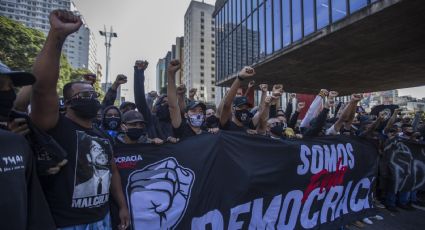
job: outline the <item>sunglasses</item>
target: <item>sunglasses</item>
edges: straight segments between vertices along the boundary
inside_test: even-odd
[[[100,95],[100,94],[94,91],[82,91],[84,92],[80,92],[75,94],[70,98],[88,99],[93,99],[93,98],[95,99],[99,97]]]

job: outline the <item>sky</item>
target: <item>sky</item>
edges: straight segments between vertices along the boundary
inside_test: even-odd
[[[105,24],[109,31],[111,25],[119,37],[112,40],[109,82],[114,81],[117,74],[123,74],[130,78],[133,76],[133,68],[135,60],[141,59],[149,61],[149,66],[146,71],[147,83],[147,90],[154,90],[156,79],[156,67],[157,61],[165,56],[175,42],[176,37],[184,35],[184,15],[191,0],[80,0],[74,0],[74,2],[81,13],[84,19],[94,34],[97,45],[97,60],[102,66],[104,70],[106,65],[104,37],[100,36],[98,31],[103,29]],[[205,0],[206,3],[215,5],[215,0]]]
[[[80,0],[74,0],[74,2],[92,31],[93,31],[97,45],[97,60],[105,69],[105,54],[104,37],[100,36],[98,31],[103,29],[105,24],[109,30],[111,25],[117,33],[119,38],[113,38],[111,50],[111,64],[110,68],[109,81],[113,81],[118,74],[123,74],[132,78],[132,70],[135,60],[141,59],[149,61],[149,66],[146,72],[147,82],[146,81],[147,90],[155,90],[156,74],[156,66],[158,59],[163,58],[175,42],[175,38],[184,35],[184,15],[191,0]],[[414,97],[421,98],[425,97],[425,87],[406,88],[399,90],[399,96],[410,95]],[[205,0],[206,3],[215,5],[215,0]]]

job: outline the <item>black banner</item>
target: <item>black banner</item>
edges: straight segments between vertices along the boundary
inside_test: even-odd
[[[374,146],[366,140],[343,136],[285,141],[230,132],[221,132],[216,135],[207,134],[188,139],[178,144],[159,146],[145,145],[117,147],[115,151],[115,159],[120,172],[132,219],[132,229],[298,229],[318,228],[323,229],[334,229],[373,213],[371,188],[374,182],[377,168],[377,152]]]
[[[412,191],[421,189],[421,190],[425,189],[425,142],[415,142],[398,138],[396,138],[385,147],[384,160],[384,164],[389,168],[389,174],[387,182],[387,189],[396,193],[401,191],[404,192]]]

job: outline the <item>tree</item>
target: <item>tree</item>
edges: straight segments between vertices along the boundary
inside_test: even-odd
[[[46,37],[41,31],[31,28],[29,28],[20,23],[3,16],[0,16],[0,60],[7,65],[13,70],[17,70],[31,72],[34,61],[44,44]],[[58,95],[62,95],[62,90],[64,85],[69,82],[79,80],[83,80],[82,76],[91,72],[86,69],[73,69],[67,60],[66,56],[62,54],[60,62],[60,74],[57,86]],[[95,87],[98,92],[102,93],[99,81],[97,81]]]

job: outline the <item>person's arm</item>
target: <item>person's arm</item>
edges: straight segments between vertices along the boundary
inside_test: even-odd
[[[415,113],[415,116],[412,122],[412,126],[415,133],[418,129],[418,128],[421,118],[422,113],[424,112],[421,111],[419,111]]]
[[[180,107],[178,105],[177,93],[176,91],[175,76],[176,72],[180,69],[181,66],[179,61],[177,60],[172,60],[168,65],[168,71],[167,75],[168,79],[167,90],[168,103],[171,120],[172,125],[175,129],[179,128],[182,122],[182,116],[180,111]]]
[[[126,200],[122,190],[121,178],[117,167],[113,159],[112,161],[111,159],[111,170],[112,174],[111,183],[111,192],[113,197],[119,208],[119,212],[120,224],[118,229],[125,229],[129,226],[130,222],[130,216],[126,202]]]
[[[319,114],[316,119],[316,120],[312,126],[308,128],[304,135],[305,136],[313,137],[318,136],[318,135],[325,125],[326,123],[327,116],[330,110],[330,107],[333,106],[333,102],[334,104],[333,100],[331,104],[329,100],[328,101],[323,109]]]
[[[25,86],[21,88],[18,93],[14,103],[14,110],[22,112],[27,112],[27,109],[30,103],[32,90],[32,86]]]
[[[183,84],[178,87],[177,86],[177,91],[178,103],[181,113],[184,113],[186,108],[186,103],[185,96],[187,89],[185,85]]]
[[[108,90],[102,102],[102,108],[105,108],[114,104],[115,101],[117,96],[117,91],[120,85],[123,84],[127,83],[127,77],[124,75],[121,74],[117,76],[115,81],[114,82]]]
[[[273,100],[277,100],[271,96],[267,96],[263,98],[262,99],[261,104],[261,108],[259,112],[259,119],[258,124],[256,130],[258,135],[259,134],[265,134],[267,129],[267,121],[269,117],[270,106]]]
[[[249,82],[248,85],[247,90],[245,92],[244,96],[247,97],[250,92],[251,90],[252,92],[252,90],[255,85],[255,80],[254,82],[253,80]]]
[[[309,108],[304,118],[301,123],[300,127],[308,127],[310,124],[310,122],[316,115],[321,109],[325,95],[326,97],[328,93],[328,91],[324,89],[322,89],[316,97]]]
[[[293,108],[293,100],[295,99],[296,95],[297,94],[291,94],[286,107],[285,111],[285,115],[288,120],[291,116]]]
[[[359,136],[366,136],[368,135],[377,129],[377,128],[381,123],[384,119],[385,114],[382,112],[380,112],[379,116],[377,118],[366,130],[362,132]]]
[[[258,112],[255,114],[254,115],[252,119],[252,124],[253,122],[254,127],[256,127],[260,119],[260,111],[263,111],[263,107],[266,96],[267,98],[268,85],[266,84],[262,84],[259,86],[261,90],[260,104],[259,105]],[[268,108],[270,109],[269,106]]]
[[[135,103],[138,110],[143,116],[146,121],[148,122],[148,126],[152,126],[152,116],[151,111],[150,111],[146,101],[145,90],[145,77],[144,73],[148,65],[148,63],[143,61],[136,61],[134,68],[134,89]]]
[[[33,68],[33,73],[37,80],[33,86],[31,101],[32,110],[31,117],[35,125],[44,130],[52,129],[57,124],[59,117],[58,95],[56,90],[59,74],[61,50],[67,36],[78,30],[82,24],[82,20],[70,12],[61,10],[56,10],[51,12],[49,18],[51,27],[44,45],[36,59]]]
[[[296,110],[291,117],[289,121],[288,126],[289,127],[293,129],[295,129],[296,123],[297,125],[298,117],[301,111],[305,106],[305,102],[298,102],[297,104],[297,108]]]
[[[388,133],[388,129],[389,131],[393,126],[397,118],[397,116],[400,111],[399,109],[395,109],[391,117],[388,121],[386,126],[385,126],[384,130],[383,130],[386,135]]]
[[[241,84],[241,81],[247,78],[255,75],[255,72],[253,68],[249,67],[244,67],[238,74],[232,84],[231,88],[220,103],[219,107],[220,113],[220,125],[224,126],[231,118],[232,116],[232,106],[233,100],[236,95],[237,91]]]
[[[351,99],[347,106],[344,109],[341,115],[335,123],[334,126],[335,131],[339,132],[339,131],[342,127],[344,124],[344,122],[350,122],[350,120],[349,120],[352,115],[352,113],[355,113],[358,102],[361,100],[362,96],[363,95],[357,94],[353,94]]]

